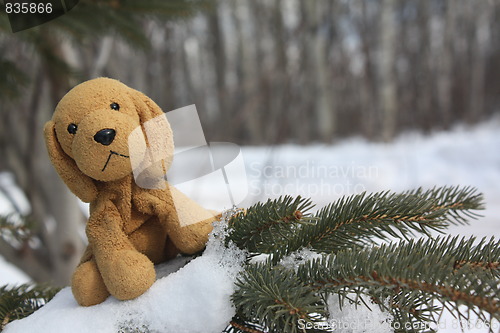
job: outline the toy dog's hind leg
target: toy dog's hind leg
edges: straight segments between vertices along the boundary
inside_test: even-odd
[[[90,306],[98,304],[107,299],[110,294],[105,284],[94,259],[91,259],[80,264],[74,272],[71,284],[72,291],[77,303],[83,306]]]
[[[118,299],[123,300],[132,299],[137,297],[143,293],[154,283],[156,276],[153,263],[143,254],[138,252],[122,228],[123,223],[121,215],[111,200],[102,200],[96,204],[87,224],[87,236],[89,240],[89,245],[92,247],[94,258],[105,285],[110,293]]]

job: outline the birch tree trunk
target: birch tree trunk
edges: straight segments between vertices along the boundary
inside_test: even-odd
[[[307,50],[313,55],[311,56],[314,81],[317,86],[315,90],[315,100],[316,128],[319,135],[319,139],[326,142],[330,142],[334,135],[336,124],[336,115],[334,103],[334,92],[331,75],[328,70],[327,54],[328,54],[327,46],[328,30],[324,18],[326,6],[324,1],[308,1],[306,7],[308,14],[309,22],[309,30],[313,36],[308,39]]]
[[[471,61],[471,84],[470,82],[471,92],[470,103],[468,117],[469,122],[473,122],[478,121],[480,117],[484,112],[485,104],[484,106],[485,77],[487,53],[486,52],[487,46],[490,42],[490,34],[489,27],[491,23],[492,12],[489,7],[488,3],[482,1],[474,4],[474,12],[472,9],[472,5],[469,3],[471,14],[469,15],[477,15],[475,27],[474,39],[473,47],[474,51]]]
[[[396,82],[394,71],[394,65],[396,61],[395,54],[395,39],[396,33],[395,10],[395,0],[383,0],[382,5],[380,34],[381,40],[379,53],[380,57],[379,61],[380,65],[380,88],[379,92],[380,110],[382,110],[383,118],[382,137],[384,141],[389,141],[393,138],[396,131],[397,115]]]
[[[452,78],[454,43],[453,39],[456,27],[456,1],[447,1],[446,14],[444,18],[444,28],[442,40],[441,50],[437,56],[438,71],[437,84],[437,97],[439,108],[444,126],[447,127],[451,125],[451,108],[452,102],[451,98],[452,90]]]

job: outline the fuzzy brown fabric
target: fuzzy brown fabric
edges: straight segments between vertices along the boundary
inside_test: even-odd
[[[48,152],[54,167],[72,192],[85,202],[90,202],[90,216],[86,228],[89,244],[73,276],[71,288],[79,305],[88,306],[103,302],[110,294],[121,300],[133,299],[144,293],[155,281],[154,265],[174,257],[180,252],[190,254],[200,251],[204,248],[216,217],[213,212],[204,209],[163,180],[173,156],[173,136],[169,125],[160,108],[145,95],[115,80],[107,78],[98,78],[80,84],[67,93],[58,104],[52,119],[46,123],[44,131]],[[114,131],[113,137],[107,136],[107,141],[98,138],[98,133],[103,130]]]

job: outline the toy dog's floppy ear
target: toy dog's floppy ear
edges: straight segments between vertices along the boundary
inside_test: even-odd
[[[92,179],[81,172],[72,158],[71,158],[64,152],[57,139],[55,131],[54,122],[51,120],[45,124],[44,130],[44,134],[47,148],[50,159],[56,170],[65,183],[72,192],[84,202],[91,202],[97,197],[97,189]]]
[[[144,188],[151,188],[162,189],[166,187],[165,180],[166,173],[172,162],[174,151],[173,134],[164,112],[161,109],[154,101],[142,93],[131,88],[129,93],[134,102],[138,114],[140,119],[141,128],[134,132],[131,137],[135,135],[143,135],[145,139],[147,147],[146,153],[140,161],[135,161],[133,152],[130,152],[131,160],[134,171],[134,176],[138,185]],[[142,130],[142,133],[138,132]]]

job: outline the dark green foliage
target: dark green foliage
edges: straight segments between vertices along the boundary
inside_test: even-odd
[[[21,70],[16,66],[14,62],[4,59],[0,59],[0,73],[2,73],[0,81],[0,94],[8,98],[14,98],[18,96],[20,92],[20,89],[26,85],[28,81],[28,76]]]
[[[314,322],[326,315],[323,301],[315,291],[313,287],[306,286],[303,282],[299,280],[294,272],[279,266],[273,267],[269,262],[264,264],[249,264],[236,284],[238,289],[233,295],[233,302],[240,311],[241,317],[252,319],[253,322],[268,328],[272,331],[281,332],[279,331],[297,332],[297,320],[303,319],[309,322]]]
[[[51,299],[61,289],[45,285],[34,285],[25,284],[18,286],[6,286],[0,287],[0,332],[11,321],[23,318],[29,315],[38,309]],[[8,216],[0,216],[0,236],[10,242],[14,241],[21,242],[28,241],[32,235],[31,231],[33,227],[32,219],[14,214]]]
[[[169,20],[188,17],[199,10],[209,8],[211,3],[206,0],[106,0],[81,0],[76,6],[67,13],[45,24],[13,34],[10,28],[4,5],[0,3],[0,38],[13,38],[18,42],[25,45],[26,50],[31,50],[44,64],[63,77],[79,75],[58,53],[60,39],[70,39],[74,44],[86,45],[107,35],[113,35],[137,49],[147,50],[151,44],[145,31],[144,19],[149,18],[161,20]],[[20,89],[28,83],[30,75],[24,72],[21,65],[9,60],[0,60],[0,89],[0,100],[20,97]],[[5,52],[0,46],[0,55]]]
[[[238,214],[229,221],[230,233],[228,238],[241,248],[256,254],[271,253],[275,262],[286,255],[306,246],[320,252],[333,253],[346,248],[362,247],[373,243],[378,239],[387,239],[388,234],[393,237],[406,239],[417,232],[428,235],[431,230],[441,231],[452,224],[465,222],[464,216],[475,217],[470,209],[482,209],[482,196],[472,188],[445,187],[425,191],[421,189],[399,193],[381,192],[373,194],[364,193],[342,198],[322,209],[312,216],[308,212],[313,206],[311,201],[299,197],[295,199],[288,196],[264,203],[259,203],[249,208],[246,214]]]
[[[136,47],[145,48],[149,48],[149,41],[144,31],[142,24],[142,20],[146,17],[166,20],[186,17],[193,14],[195,11],[207,6],[207,1],[202,1],[172,0],[168,1],[158,0],[125,0],[119,1],[111,0],[89,1],[79,1],[77,6],[69,12],[51,23],[50,28],[62,33],[67,34],[79,42],[104,34],[114,33],[124,41]]]
[[[14,320],[23,318],[29,315],[38,309],[55,296],[59,289],[57,288],[41,285],[25,285],[14,287],[5,286],[0,288],[0,331],[10,322]]]
[[[500,320],[500,287],[498,283],[498,267],[477,267],[477,263],[498,263],[500,259],[500,242],[493,240],[487,241],[483,239],[478,245],[474,245],[475,239],[448,238],[444,238],[411,240],[407,242],[392,243],[360,250],[347,249],[339,252],[335,255],[327,255],[320,259],[311,261],[299,267],[297,275],[304,284],[320,292],[336,293],[343,299],[349,295],[366,296],[384,309],[392,312],[396,320],[403,324],[407,322],[430,322],[438,309],[435,301],[440,301],[456,313],[461,313],[459,306],[466,304],[468,311],[474,311],[482,320],[487,321],[486,314]],[[457,263],[462,263],[459,268]]]
[[[310,200],[304,199],[299,196],[295,199],[289,196],[285,196],[275,200],[269,200],[264,204],[258,203],[248,209],[246,212],[237,214],[230,219],[229,224],[229,235],[228,239],[234,242],[238,247],[248,250],[253,253],[275,253],[294,232],[296,232],[299,226],[310,221],[308,212],[313,206]]]
[[[454,312],[461,319],[473,312],[486,321],[492,318],[500,319],[500,289],[498,281],[500,269],[500,242],[452,237],[410,239],[415,235],[431,236],[431,231],[441,232],[450,225],[466,223],[466,218],[477,217],[472,211],[483,208],[483,197],[472,188],[444,187],[425,191],[421,189],[399,193],[384,192],[349,196],[336,201],[312,215],[308,212],[313,204],[307,199],[286,197],[257,204],[229,219],[229,234],[226,240],[249,252],[249,256],[269,254],[265,263],[249,263],[239,278],[233,300],[237,313],[227,332],[327,332],[319,327],[328,320],[327,296],[336,295],[342,304],[347,300],[371,307],[376,306],[392,314],[394,326],[398,332],[411,332],[407,327],[422,327],[412,332],[426,332],[426,323],[435,322],[443,306]],[[305,248],[324,254],[318,259],[309,259],[295,268],[280,263],[283,257]],[[299,321],[319,324],[313,329],[299,330]],[[400,241],[390,242],[394,237]]]
[[[306,240],[306,246],[320,252],[332,253],[347,248],[362,247],[372,243],[377,239],[385,239],[389,236],[408,239],[408,237],[417,233],[429,235],[432,230],[441,231],[451,224],[461,223],[465,222],[464,216],[474,216],[469,210],[474,209],[482,209],[482,195],[476,193],[473,188],[444,187],[425,191],[421,189],[399,193],[381,192],[373,194],[364,193],[342,198],[322,209],[315,215],[318,223],[305,226],[291,239],[287,248],[287,253],[298,249],[303,246]]]

